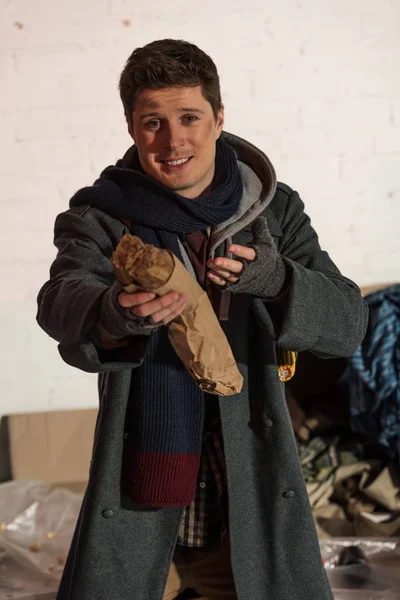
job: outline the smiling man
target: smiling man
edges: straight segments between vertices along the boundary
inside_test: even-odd
[[[195,45],[179,40],[159,40],[132,52],[120,77],[120,91],[129,133],[135,143],[115,165],[107,167],[92,186],[81,189],[71,200],[69,209],[57,217],[55,228],[56,259],[38,298],[38,323],[58,342],[61,356],[70,365],[99,375],[100,406],[89,481],[57,598],[61,600],[173,600],[186,588],[194,588],[209,600],[328,600],[332,597],[322,564],[316,533],[286,405],[284,386],[277,373],[277,349],[311,352],[320,357],[350,356],[362,341],[368,314],[357,286],[343,276],[321,248],[297,192],[277,181],[272,164],[264,153],[246,141],[223,131],[224,115],[217,70],[211,58]],[[234,397],[220,398],[201,392],[177,357],[168,339],[168,324],[185,310],[186,300],[178,290],[159,297],[145,291],[129,294],[116,282],[110,258],[121,237],[128,232],[140,236],[144,242],[173,251],[207,291],[244,378],[243,390]]]

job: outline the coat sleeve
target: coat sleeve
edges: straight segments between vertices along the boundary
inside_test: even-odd
[[[58,250],[57,256],[50,269],[50,277],[39,292],[37,320],[42,329],[59,343],[58,349],[65,362],[86,372],[103,372],[132,368],[141,364],[147,352],[150,336],[136,336],[129,338],[127,347],[107,351],[102,349],[96,341],[96,334],[101,298],[115,280],[110,258],[116,244],[123,233],[123,224],[116,221],[94,209],[78,207],[58,215],[55,224],[54,243]]]
[[[288,285],[281,303],[256,300],[257,312],[268,333],[277,344],[285,349],[297,351],[307,350],[321,357],[343,357],[352,355],[360,344],[365,334],[368,318],[368,308],[356,284],[342,275],[327,253],[321,249],[317,235],[311,225],[310,218],[304,213],[304,205],[297,193],[286,186],[281,185],[269,209],[279,223],[282,234],[278,239],[278,249],[286,264],[288,275]]]

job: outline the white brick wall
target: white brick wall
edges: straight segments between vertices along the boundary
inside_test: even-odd
[[[400,208],[400,84],[396,69],[400,49],[398,0],[234,0],[206,1],[190,6],[185,0],[140,2],[135,0],[0,0],[0,128],[2,139],[0,162],[2,217],[0,224],[0,264],[2,280],[0,307],[3,341],[1,346],[0,413],[96,406],[95,378],[66,366],[59,357],[54,343],[35,324],[36,296],[55,254],[51,241],[54,216],[67,207],[68,199],[77,188],[91,183],[102,168],[120,156],[129,143],[117,90],[118,75],[132,48],[161,37],[179,37],[195,42],[212,55],[219,68],[226,107],[226,129],[238,133],[264,149],[275,165],[279,178],[299,190],[323,244],[345,274],[362,284],[398,280]]]

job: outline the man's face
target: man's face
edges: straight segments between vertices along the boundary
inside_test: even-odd
[[[129,131],[138,149],[141,164],[145,172],[156,181],[188,198],[194,198],[206,193],[213,179],[215,168],[216,141],[220,136],[223,126],[223,106],[216,120],[210,104],[203,96],[201,86],[196,87],[170,88],[159,90],[144,90],[138,97],[135,103],[133,115],[133,127],[129,127]]]

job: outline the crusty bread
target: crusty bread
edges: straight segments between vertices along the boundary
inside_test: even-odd
[[[123,285],[135,284],[145,290],[151,291],[167,283],[172,274],[174,267],[174,263],[170,251],[157,248],[149,244],[144,244],[140,238],[126,233],[122,238],[112,256],[112,261],[117,279]]]

